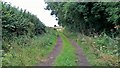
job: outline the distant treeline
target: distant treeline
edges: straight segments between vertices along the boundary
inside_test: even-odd
[[[94,33],[99,34],[102,32],[104,32],[110,35],[114,33],[114,34],[118,34],[119,30],[119,28],[115,28],[116,26],[120,26],[120,2],[81,2],[83,3],[77,2],[45,2],[48,4],[46,8],[48,10],[52,10],[51,15],[55,15],[56,16],[56,20],[59,20],[59,23],[58,24],[63,26],[67,29],[71,31],[74,31],[83,33],[87,35],[92,34]]]

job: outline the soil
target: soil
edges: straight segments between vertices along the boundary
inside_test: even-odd
[[[72,40],[70,40],[72,44],[76,49],[76,54],[78,58],[78,60],[76,60],[77,64],[80,66],[90,66],[90,63],[89,65],[88,61],[83,52],[79,45],[74,41]]]
[[[55,60],[58,55],[62,49],[62,41],[60,37],[61,36],[58,36],[56,45],[55,46],[53,50],[48,56],[48,57],[42,60],[41,61],[39,65],[37,66],[53,66]]]
[[[48,56],[48,57],[42,60],[41,60],[40,64],[36,65],[39,66],[53,66],[55,60],[57,56],[58,56],[62,49],[62,40],[60,36],[58,36],[56,45],[55,46],[53,50]],[[80,47],[76,42],[70,39],[71,44],[75,47],[76,51],[76,56],[78,57],[77,60],[74,61],[79,65],[77,66],[90,66],[90,63],[89,65],[88,61]]]

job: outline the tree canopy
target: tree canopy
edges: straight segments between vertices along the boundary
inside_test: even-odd
[[[107,33],[116,32],[116,29],[113,27],[120,25],[120,2],[45,2],[49,5],[47,5],[46,10],[52,10],[51,15],[55,15],[56,16],[56,20],[59,20],[59,23],[58,24],[63,26],[67,29],[71,31],[75,31],[87,34],[88,33],[100,33],[104,31]]]

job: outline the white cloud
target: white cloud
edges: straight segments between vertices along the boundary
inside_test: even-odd
[[[55,17],[50,15],[50,12],[52,11],[44,10],[45,6],[46,8],[46,3],[45,5],[44,0],[3,0],[1,1],[10,2],[12,5],[13,6],[19,7],[18,6],[23,9],[25,9],[35,15],[37,15],[38,18],[47,26],[52,26],[57,25],[57,20],[56,22]]]

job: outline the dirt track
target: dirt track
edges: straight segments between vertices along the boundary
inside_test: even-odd
[[[42,60],[41,61],[39,65],[37,66],[53,66],[54,62],[56,58],[59,54],[62,49],[62,38],[61,40],[60,36],[58,36],[56,45],[53,50],[48,56],[48,57]],[[71,40],[70,39],[71,44],[75,47],[76,51],[76,55],[78,58],[79,59],[75,60],[78,66],[90,66],[87,59],[86,58],[82,51],[80,47],[75,41]]]
[[[53,50],[48,56],[47,58],[42,60],[40,64],[37,66],[52,66],[54,63],[56,57],[57,57],[61,50],[62,46],[62,41],[59,35],[57,41],[56,45]]]
[[[76,49],[76,54],[78,58],[77,64],[80,66],[90,66],[87,59],[83,53],[83,52],[80,47],[75,41],[71,40],[70,40],[72,44]]]

